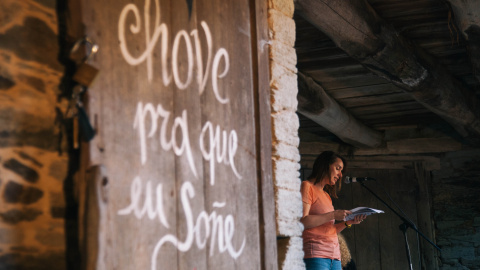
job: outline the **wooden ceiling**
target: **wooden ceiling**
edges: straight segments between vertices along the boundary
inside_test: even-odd
[[[390,140],[385,134],[388,129],[409,128],[419,131],[416,137],[445,137],[469,145],[478,145],[480,141],[480,110],[477,104],[480,97],[480,53],[480,1],[470,0],[453,0],[449,1],[433,0],[361,0],[349,1],[327,0],[296,0],[295,6],[297,66],[299,75],[299,99],[300,138],[304,141],[314,141],[325,138],[357,147],[380,147]],[[405,133],[405,138],[411,138],[411,133]],[[400,134],[394,139],[403,139]]]

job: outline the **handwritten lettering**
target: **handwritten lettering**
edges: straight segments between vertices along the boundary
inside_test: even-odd
[[[167,127],[170,117],[170,112],[164,110],[162,106],[158,105],[156,111],[154,106],[150,102],[143,105],[142,101],[137,104],[137,109],[134,121],[134,129],[138,129],[140,142],[141,161],[144,165],[147,160],[147,137],[150,138],[156,133],[158,125],[157,123],[159,116],[163,118],[160,134],[160,143],[163,150],[168,151],[172,149],[177,156],[182,156],[185,152],[191,170],[195,177],[197,177],[196,169],[195,168],[189,136],[186,110],[183,110],[181,117],[176,117],[172,127],[170,141],[167,140]],[[145,121],[148,115],[150,116],[151,122],[151,128],[147,136],[146,133]],[[182,140],[181,145],[178,145],[176,133],[180,132],[182,136]]]
[[[168,55],[169,31],[166,23],[160,23],[160,8],[159,1],[155,0],[155,23],[153,27],[153,33],[150,33],[150,0],[146,0],[144,13],[145,35],[146,48],[140,55],[136,57],[131,54],[128,48],[126,33],[126,25],[127,15],[132,13],[136,22],[131,24],[129,28],[131,33],[135,34],[139,34],[141,30],[141,19],[140,12],[135,4],[128,4],[123,8],[119,18],[118,27],[118,35],[120,43],[120,49],[123,57],[130,65],[135,66],[140,64],[146,61],[147,67],[147,78],[150,83],[153,78],[153,61],[152,57],[155,46],[160,41],[162,76],[164,86],[170,85],[173,73],[173,79],[177,88],[182,90],[190,86],[193,80],[193,73],[195,69],[197,73],[196,79],[199,89],[199,94],[202,94],[205,88],[213,56],[213,61],[211,77],[212,85],[212,90],[218,102],[225,104],[229,102],[229,99],[220,95],[218,84],[218,79],[224,78],[227,74],[229,70],[229,55],[227,50],[223,48],[218,49],[214,57],[212,54],[212,36],[208,24],[202,20],[200,23],[204,32],[207,45],[207,62],[205,70],[202,52],[202,48],[198,30],[195,29],[189,33],[184,30],[180,30],[175,36],[171,52],[172,57],[171,66],[171,73],[169,72]],[[187,64],[186,79],[182,82],[179,72],[179,56],[182,42],[185,46],[185,51]],[[219,67],[223,61],[224,67],[220,74]]]
[[[145,164],[148,159],[147,156],[147,138],[151,138],[157,133],[158,127],[158,122],[162,121],[159,133],[159,138],[160,144],[163,150],[168,151],[172,150],[178,156],[186,155],[191,170],[195,177],[197,177],[197,171],[195,167],[188,129],[187,111],[183,110],[181,117],[175,117],[170,132],[170,139],[167,138],[171,113],[163,108],[160,104],[155,108],[153,104],[138,102],[133,128],[138,130],[140,146],[141,163]],[[210,170],[210,184],[215,185],[215,163],[222,163],[231,167],[232,171],[238,179],[242,178],[235,165],[235,157],[238,146],[238,138],[235,130],[231,130],[229,134],[225,129],[223,132],[218,124],[214,129],[212,122],[208,121],[203,126],[199,139],[200,150],[204,159],[209,162]],[[181,134],[182,139],[180,145],[177,139],[177,133]],[[150,119],[150,128],[146,127],[146,118]]]
[[[235,232],[234,219],[232,215],[227,215],[225,218],[213,211],[209,215],[205,210],[199,213],[195,223],[190,203],[190,199],[195,198],[195,192],[192,183],[187,181],[182,184],[180,191],[180,197],[185,216],[185,220],[187,232],[184,240],[182,241],[172,234],[165,234],[157,243],[152,254],[151,260],[152,270],[156,270],[156,263],[159,251],[164,244],[169,243],[173,245],[180,251],[184,252],[189,250],[195,241],[196,246],[200,249],[204,249],[210,237],[210,248],[209,255],[213,256],[216,245],[220,253],[227,251],[232,258],[237,259],[241,254],[245,246],[245,237],[237,251],[232,242]],[[151,183],[149,180],[145,186],[145,201],[142,208],[141,204],[142,184],[140,177],[136,176],[131,184],[130,205],[116,213],[119,215],[127,215],[133,212],[136,218],[140,220],[147,213],[149,218],[153,219],[158,215],[160,221],[165,227],[169,227],[164,213],[163,206],[162,185],[158,184],[156,188],[156,192],[157,199],[156,210],[153,209],[152,202]],[[221,208],[225,206],[225,203],[213,202],[212,208]]]
[[[224,105],[230,102],[228,95],[221,88],[221,80],[227,77],[230,67],[229,51],[221,47],[214,52],[212,41],[212,34],[206,21],[200,21],[201,29],[194,29],[189,32],[181,28],[177,33],[170,33],[168,25],[161,21],[159,0],[154,0],[155,12],[150,12],[152,0],[145,0],[143,15],[145,43],[144,51],[137,54],[130,52],[128,42],[139,39],[128,39],[127,35],[140,35],[142,28],[142,16],[136,4],[127,4],[120,13],[118,24],[119,45],[122,56],[129,65],[134,66],[146,63],[148,83],[153,81],[153,54],[158,44],[163,86],[172,86],[179,90],[184,90],[197,86],[199,95],[203,94],[210,78],[212,91],[217,102]],[[236,167],[235,162],[238,146],[238,136],[235,130],[227,130],[206,120],[198,137],[199,149],[192,149],[189,130],[187,109],[182,110],[181,115],[175,116],[160,104],[155,105],[149,102],[139,101],[133,121],[133,129],[137,132],[140,148],[140,160],[143,167],[148,162],[148,152],[154,149],[154,145],[159,145],[165,151],[171,151],[177,156],[186,158],[194,178],[199,178],[195,165],[193,153],[201,153],[202,157],[209,165],[210,184],[215,186],[215,171],[217,164],[229,166],[237,179],[243,179]],[[215,251],[226,252],[236,260],[242,253],[247,242],[244,237],[238,250],[233,242],[235,234],[235,221],[233,215],[222,215],[216,212],[226,206],[226,202],[213,202],[211,212],[200,211],[195,219],[191,206],[195,198],[195,191],[191,182],[184,179],[180,191],[180,199],[184,215],[183,219],[187,232],[184,239],[180,239],[174,234],[164,234],[156,244],[151,257],[151,270],[156,269],[157,258],[162,247],[168,243],[183,252],[189,251],[194,244],[200,249],[204,249],[209,242],[209,255],[213,256]],[[133,215],[138,220],[147,218],[160,222],[166,229],[170,227],[164,206],[162,184],[154,185],[152,181],[147,181],[144,186],[140,177],[136,175],[130,184],[130,204],[116,212],[121,216]],[[127,26],[127,20],[133,16],[134,22]],[[160,143],[150,143],[155,136]],[[173,36],[172,48],[168,47]],[[154,20],[150,19],[151,14],[155,14]]]
[[[235,167],[234,158],[238,146],[236,130],[232,130],[229,135],[227,141],[227,131],[223,130],[221,133],[220,128],[217,124],[214,132],[213,126],[208,120],[203,127],[200,137],[199,143],[203,158],[209,162],[210,168],[210,184],[213,185],[215,184],[215,161],[218,163],[223,163],[231,166],[232,170],[238,179],[242,178]],[[208,140],[208,146],[204,143]],[[226,155],[228,149],[228,160]]]
[[[140,206],[140,200],[142,197],[142,184],[140,179],[137,175],[132,182],[130,192],[130,196],[131,202],[129,206],[116,212],[119,215],[128,215],[133,212],[137,219],[142,219],[146,212],[149,218],[149,219],[153,220],[158,215],[159,220],[166,228],[170,228],[166,218],[163,204],[162,185],[157,185],[156,192],[156,203],[154,207],[153,202],[153,196],[151,190],[151,181],[147,182],[145,190],[145,201],[143,207]]]

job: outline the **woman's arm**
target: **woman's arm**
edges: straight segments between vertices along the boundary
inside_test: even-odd
[[[336,223],[335,225],[337,233],[337,234],[341,232],[341,231],[347,227],[347,223],[350,227],[352,225],[361,223],[367,216],[365,215],[360,215],[362,216],[357,216],[352,220],[351,220],[344,222]]]
[[[307,229],[319,226],[328,222],[332,220],[333,219],[338,220],[342,220],[344,219],[346,215],[350,213],[350,211],[346,210],[337,210],[329,212],[324,214],[316,215],[309,215],[309,213],[311,205],[304,202],[303,203],[303,215],[301,219],[300,220],[303,224],[305,228],[306,229]]]

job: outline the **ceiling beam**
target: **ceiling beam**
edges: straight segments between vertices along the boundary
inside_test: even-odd
[[[382,145],[383,137],[383,133],[372,129],[356,119],[343,107],[327,94],[321,86],[316,83],[313,79],[299,72],[298,75],[298,106],[297,111],[328,130],[345,142],[357,147],[378,147]]]
[[[467,43],[467,47],[469,52],[470,58],[474,72],[475,78],[480,82],[480,15],[478,12],[480,9],[480,1],[472,0],[474,1],[456,0],[447,0],[450,4],[453,11],[455,21]]]
[[[467,89],[431,57],[421,49],[400,35],[393,27],[382,20],[365,0],[351,1],[321,0],[295,0],[296,12],[332,39],[336,45],[373,72],[398,86],[427,108],[443,118],[451,124],[465,140],[477,143],[480,139],[480,111],[475,105],[476,98],[473,92]]]
[[[447,152],[454,152],[464,149],[462,144],[455,140],[450,138],[412,138],[410,139],[405,139],[390,141],[387,142],[384,146],[376,148],[362,148],[354,149],[354,156],[360,156],[387,155],[427,154],[439,154]],[[317,142],[301,142],[299,148],[300,153],[302,156],[307,155],[318,155],[318,153],[329,150],[338,152],[345,155],[351,149],[344,150],[340,150],[340,147],[346,148],[345,147],[335,143]]]

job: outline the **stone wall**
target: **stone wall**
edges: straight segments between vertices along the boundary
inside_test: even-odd
[[[480,150],[473,150],[449,153],[442,159],[441,170],[433,172],[433,206],[435,225],[435,231],[436,243],[442,250],[439,265],[441,270],[465,269],[480,269]]]
[[[279,268],[292,270],[305,268],[303,261],[303,247],[301,235],[304,227],[299,221],[302,214],[302,207],[301,196],[299,191],[300,185],[299,163],[300,157],[298,149],[299,141],[298,133],[299,121],[296,114],[297,104],[297,83],[296,54],[294,49],[295,37],[295,23],[293,19],[294,7],[293,0],[270,0],[268,13],[269,31],[271,80],[270,81],[271,91],[273,151],[273,176],[275,188],[275,193]]]
[[[63,75],[63,67],[59,61],[58,30],[55,1],[43,0],[2,0],[0,4],[0,269],[66,269],[65,248],[65,203],[63,188],[63,182],[66,176],[68,164],[67,154],[59,149],[65,149],[62,137],[61,109],[66,107],[58,102],[60,80]]]

